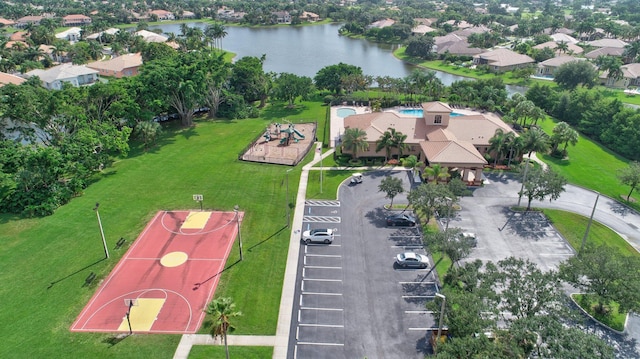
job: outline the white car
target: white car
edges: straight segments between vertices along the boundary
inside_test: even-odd
[[[307,244],[314,243],[312,242],[318,243],[322,243],[329,244],[333,242],[334,237],[334,233],[332,229],[327,229],[324,228],[320,229],[315,229],[304,231],[302,235],[302,240]]]
[[[429,260],[427,256],[412,252],[407,252],[396,255],[396,262],[400,267],[405,268],[411,267],[416,268],[427,268],[429,265]]]

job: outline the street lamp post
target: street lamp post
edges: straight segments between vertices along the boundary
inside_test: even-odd
[[[287,228],[290,224],[290,217],[291,209],[289,195],[289,173],[294,169],[292,168],[286,171],[286,196],[287,222]]]
[[[442,299],[441,308],[440,312],[438,330],[436,340],[436,344],[434,347],[434,352],[437,353],[437,347],[440,343],[440,339],[441,337],[443,324],[444,314],[445,310],[446,296],[440,293],[436,293],[435,296]]]
[[[96,212],[98,222],[100,230],[106,259],[110,258],[109,257],[109,254],[104,233],[103,228],[101,221],[101,216],[100,218],[98,207],[99,209],[99,203],[96,203],[96,204],[93,210]]]
[[[239,241],[238,242],[239,247],[240,261],[244,260],[243,259],[242,239],[241,234],[239,220],[239,206],[237,205],[234,206],[234,211],[235,213],[237,226],[238,236]]]
[[[521,201],[523,194],[524,187],[529,166],[530,158],[530,154],[528,158],[527,156],[527,159],[523,175],[523,178],[518,200],[517,207],[520,207]]]
[[[590,218],[587,226],[586,231],[583,237],[580,249],[579,254],[581,254],[585,246],[586,241],[589,234],[590,229],[593,219],[600,194],[599,192],[596,192],[597,196],[593,206]]]

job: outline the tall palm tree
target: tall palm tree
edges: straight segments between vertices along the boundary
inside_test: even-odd
[[[229,355],[227,339],[227,333],[235,331],[235,328],[230,321],[231,319],[242,315],[243,314],[235,309],[235,304],[231,298],[225,297],[215,299],[209,304],[205,313],[213,315],[213,325],[210,333],[214,339],[220,336],[223,338],[226,352],[226,358],[229,359]]]
[[[401,157],[406,149],[408,148],[408,146],[405,142],[408,136],[399,131],[394,130],[396,129],[391,128],[392,140],[393,145],[392,147],[397,149],[399,157]]]
[[[626,63],[636,62],[634,61],[639,58],[640,52],[640,40],[637,40],[625,46],[623,56],[625,60]]]
[[[494,134],[494,136],[489,139],[489,151],[494,153],[494,162],[493,166],[495,167],[500,157],[502,157],[503,152],[506,150],[507,146],[507,141],[506,143],[507,138],[505,133],[503,129],[497,129]]]
[[[348,151],[352,151],[354,160],[359,157],[357,155],[358,151],[364,151],[368,150],[369,146],[367,139],[366,133],[364,130],[357,128],[346,128],[343,137],[343,148]]]
[[[556,50],[561,53],[565,53],[569,50],[568,43],[564,41],[561,41],[557,43]]]
[[[420,167],[424,166],[424,162],[418,161],[418,158],[414,155],[410,155],[406,157],[401,159],[402,165],[405,167],[410,168],[414,176],[417,172]]]
[[[423,176],[425,180],[429,181],[431,178],[436,183],[449,177],[450,177],[449,171],[448,167],[444,167],[439,164],[433,164],[430,166],[425,168]]]
[[[532,152],[536,152],[543,153],[547,152],[549,148],[549,139],[547,134],[542,130],[537,127],[532,127],[522,135],[523,147],[523,151],[528,152],[528,155],[531,156]]]
[[[385,151],[385,162],[389,161],[388,160],[391,155],[391,149],[394,145],[394,142],[392,134],[390,130],[392,130],[390,127],[389,130],[384,132],[381,136],[376,142],[376,147],[375,151],[378,152],[384,149]]]

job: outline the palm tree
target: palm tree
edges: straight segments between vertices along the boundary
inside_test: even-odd
[[[523,146],[523,151],[528,152],[529,158],[533,152],[538,152],[543,153],[547,151],[549,147],[549,142],[548,135],[542,130],[537,127],[532,127],[522,135]]]
[[[489,139],[489,151],[494,153],[494,162],[493,166],[496,166],[499,159],[507,147],[507,138],[505,133],[503,129],[497,129],[495,132],[493,137]]]
[[[401,162],[403,166],[411,169],[414,176],[415,176],[417,172],[420,167],[424,166],[423,162],[419,161],[415,155],[410,155],[406,157],[401,159]]]
[[[448,167],[444,167],[439,164],[433,164],[430,166],[425,168],[423,176],[426,181],[432,179],[436,183],[449,177],[450,177],[449,171]]]
[[[364,151],[368,150],[369,146],[367,139],[366,133],[364,130],[357,128],[346,128],[343,137],[343,148],[347,150],[353,152],[353,158],[356,159],[359,157],[357,155],[358,151]]]
[[[561,42],[557,43],[556,50],[561,53],[565,53],[569,50],[568,45],[568,43],[564,41],[559,41]]]
[[[241,312],[235,310],[235,304],[231,298],[225,297],[222,298],[214,299],[208,306],[205,313],[213,315],[213,325],[210,333],[214,339],[220,336],[223,338],[226,352],[226,358],[229,359],[229,354],[227,340],[227,333],[235,331],[235,328],[230,321],[233,317],[242,316]]]
[[[385,161],[386,163],[391,155],[391,149],[394,145],[394,140],[391,132],[392,128],[389,128],[389,130],[384,132],[381,136],[376,142],[376,152],[380,152],[383,148],[385,151]]]
[[[405,142],[408,136],[392,128],[391,127],[392,140],[393,146],[392,147],[397,149],[399,157],[401,157],[406,149],[408,148],[408,146]]]
[[[640,54],[640,40],[637,40],[625,46],[623,56],[625,60],[626,63],[636,62],[635,61],[638,57]]]
[[[564,143],[563,154],[566,154],[566,150],[569,144],[574,145],[577,143],[579,136],[577,132],[566,122],[559,122],[553,129],[553,134],[551,137],[552,151],[556,151],[558,147],[561,143]]]

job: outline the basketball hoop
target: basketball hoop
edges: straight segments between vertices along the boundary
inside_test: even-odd
[[[138,306],[138,299],[136,298],[124,298],[124,303],[127,308],[126,317],[128,323],[129,329],[129,335],[133,334],[132,333],[132,329],[130,319],[131,308],[134,306]]]

